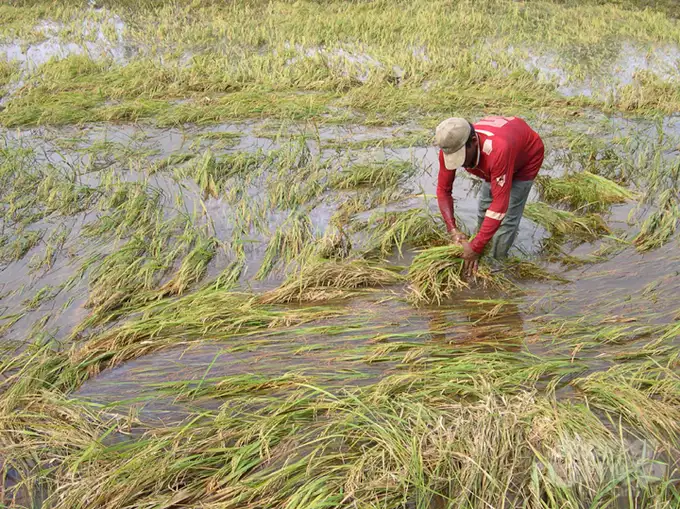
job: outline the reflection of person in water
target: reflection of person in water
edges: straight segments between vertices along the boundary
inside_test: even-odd
[[[478,343],[488,342],[501,344],[511,350],[515,351],[519,349],[523,341],[524,335],[523,321],[519,307],[515,303],[504,301],[480,300],[472,302],[468,301],[463,305],[447,311],[443,309],[432,310],[429,325],[432,339],[436,341],[457,344],[473,342]],[[461,320],[461,313],[465,316],[466,320]]]

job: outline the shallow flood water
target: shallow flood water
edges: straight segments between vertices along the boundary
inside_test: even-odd
[[[550,50],[504,38],[499,45],[479,38],[477,55],[461,52],[460,64],[479,63],[468,79],[485,94],[479,99],[441,89],[449,49],[414,41],[406,46],[407,58],[392,66],[390,48],[333,41],[332,36],[270,45],[264,35],[242,44],[228,18],[210,28],[215,45],[188,24],[162,26],[146,41],[135,23],[93,6],[82,23],[41,22],[28,37],[0,40],[0,60],[10,62],[0,86],[0,112],[25,103],[40,113],[7,125],[70,121],[43,109],[41,94],[52,92],[41,74],[92,59],[99,80],[151,63],[177,87],[140,87],[139,98],[118,90],[102,92],[95,110],[74,118],[150,118],[144,100],[172,112],[154,124],[109,123],[0,129],[0,185],[0,211],[0,405],[10,409],[2,414],[0,506],[14,496],[16,505],[41,507],[46,496],[92,507],[132,490],[120,506],[303,507],[313,499],[326,508],[367,486],[380,486],[370,507],[446,508],[446,498],[484,497],[500,484],[541,506],[552,488],[583,499],[615,489],[678,485],[678,347],[680,343],[680,256],[678,251],[680,115],[640,118],[611,111],[643,111],[638,103],[618,104],[621,94],[635,94],[657,79],[673,92],[680,74],[680,52],[671,37],[652,35],[648,47],[628,42],[628,31],[603,49],[584,44]],[[562,232],[524,217],[512,252],[525,266],[484,260],[483,268],[503,283],[494,291],[475,281],[438,303],[416,303],[407,273],[422,249],[446,242],[436,200],[438,157],[432,141],[435,107],[417,109],[402,124],[389,126],[390,107],[373,114],[362,102],[373,86],[385,87],[387,99],[427,92],[479,117],[510,101],[514,115],[523,113],[546,142],[546,160],[529,201],[542,201],[576,221],[596,218],[602,222]],[[610,205],[570,196],[549,200],[541,186],[585,172],[625,190],[625,198]],[[348,258],[391,273],[384,285],[343,280],[336,287],[313,280],[303,292],[304,264],[343,265]],[[454,187],[455,213],[466,230],[476,231],[480,180],[460,171]],[[268,67],[290,82],[266,85],[267,100],[237,111],[249,80],[259,87]],[[384,227],[419,211],[427,241],[386,235]],[[192,109],[214,105],[220,119],[261,118],[217,124],[180,124]],[[268,118],[269,101],[290,101],[291,121]],[[262,302],[292,281],[306,298]],[[533,8],[544,14],[558,4],[512,5],[518,22]],[[513,83],[512,98],[484,90],[488,83]],[[61,101],[80,85],[70,78],[54,85]],[[170,50],[160,35],[193,36]],[[615,500],[622,507],[643,507],[628,492]],[[257,498],[272,487],[290,499]],[[272,3],[273,12],[295,10],[300,4]],[[348,35],[364,17],[344,21]],[[655,13],[645,11],[639,19],[654,25]],[[309,111],[300,112],[299,99],[309,100]],[[636,241],[647,228],[649,245]],[[404,497],[393,501],[384,485]],[[177,17],[197,15],[193,7]]]
[[[280,145],[280,140],[262,136],[264,126],[254,123],[220,125],[206,128],[166,129],[131,126],[87,126],[82,128],[10,130],[3,133],[5,146],[34,149],[37,160],[59,166],[81,168],[78,177],[83,185],[96,186],[104,169],[112,168],[121,179],[128,182],[145,181],[160,191],[170,206],[179,199],[185,211],[195,211],[204,207],[218,239],[228,242],[231,231],[231,207],[222,200],[203,197],[193,181],[164,171],[149,172],[149,164],[181,154],[190,154],[197,159],[207,148],[218,155],[244,151],[251,152],[276,150]],[[555,267],[571,283],[561,284],[521,283],[526,294],[513,304],[517,309],[511,321],[531,320],[543,313],[563,316],[576,315],[586,307],[608,303],[608,312],[629,316],[645,316],[645,303],[655,298],[654,314],[665,317],[674,312],[673,294],[678,288],[676,272],[678,257],[673,244],[643,255],[627,246],[607,261],[575,268]],[[40,273],[32,270],[30,260],[41,248],[39,244],[21,260],[6,265],[0,274],[4,317],[22,315],[5,333],[5,340],[16,341],[25,337],[34,323],[44,316],[56,336],[65,334],[85,317],[89,311],[83,308],[87,292],[86,278],[81,280],[72,288],[60,290],[55,298],[33,310],[26,310],[24,303],[46,286],[58,288],[77,271],[78,256],[65,250],[49,270]],[[290,354],[306,345],[297,338],[279,354],[275,340],[267,344],[272,351],[262,355],[238,353],[213,361],[222,348],[219,344],[190,349],[187,353],[156,354],[133,362],[133,366],[101,375],[101,390],[97,379],[87,383],[83,393],[106,392],[105,386],[120,377],[131,387],[130,394],[135,393],[134,378],[138,363],[144,373],[158,361],[158,382],[163,376],[173,361],[185,366],[190,377],[235,374],[269,375],[268,360],[272,354],[276,373],[281,374],[321,360],[314,348],[300,358]],[[426,206],[434,216],[438,214],[435,196],[438,163],[434,148],[416,146],[411,148],[357,149],[353,162],[361,159],[410,162],[418,169],[408,184],[412,197],[397,203],[395,211]],[[342,144],[385,139],[399,135],[399,129],[351,127],[326,127],[308,141],[312,151],[333,164],[337,162],[334,149],[320,148],[326,143]],[[375,305],[376,311],[366,326],[378,326],[383,315],[398,318],[389,326],[396,330],[413,327],[432,337],[441,335],[428,329],[431,313],[447,315],[447,307],[429,311],[394,303]],[[477,204],[474,181],[461,174],[453,187],[457,214],[470,229],[475,229]],[[242,284],[259,291],[276,287],[280,282],[283,274],[274,274],[264,281],[254,281],[252,277],[264,255],[266,237],[261,237],[248,248],[248,265],[254,267],[244,275]],[[515,250],[530,256],[538,256],[546,233],[524,217]],[[324,232],[335,209],[323,202],[309,212],[316,231]],[[612,225],[623,230],[635,228],[627,223],[628,206],[614,207],[609,217]],[[78,237],[80,229],[94,214],[90,212],[74,217],[69,226],[72,241]],[[208,279],[220,273],[229,259],[218,255],[208,268]],[[549,153],[543,173],[558,176],[564,169]],[[476,304],[463,301],[448,304],[454,313],[474,312]],[[395,264],[409,266],[413,251],[392,258]],[[372,377],[381,375],[380,369],[359,366],[353,369]],[[91,243],[90,251],[104,257],[110,246]],[[574,255],[586,254],[598,246],[585,244],[575,249]],[[472,321],[461,318],[461,340],[473,330],[466,330]],[[400,290],[384,289],[385,296],[398,296]],[[274,214],[270,229],[279,224]],[[538,199],[534,190],[531,200]]]

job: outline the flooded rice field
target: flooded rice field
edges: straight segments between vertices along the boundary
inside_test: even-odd
[[[249,4],[99,5],[74,3],[47,11],[42,6],[0,7],[0,482],[0,506],[27,508],[275,508],[680,507],[680,233],[680,138],[678,22],[664,10],[547,2],[400,6],[269,2],[257,13]],[[545,141],[546,159],[532,189],[509,260],[483,258],[476,278],[465,278],[436,204],[438,153],[433,144],[434,127],[443,117],[506,114],[523,116]],[[457,223],[468,233],[475,234],[481,179],[460,171],[453,190]],[[452,12],[466,18],[477,41],[460,40],[448,22]]]

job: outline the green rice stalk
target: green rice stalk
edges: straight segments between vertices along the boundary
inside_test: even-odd
[[[236,258],[229,263],[229,264],[218,277],[213,284],[214,288],[224,290],[228,290],[235,287],[246,267],[246,255],[241,244],[238,244],[235,250]]]
[[[575,209],[601,212],[607,209],[611,204],[623,203],[636,197],[635,193],[606,178],[587,171],[576,173],[571,173],[564,177],[556,178],[557,177],[538,176],[535,181],[543,201],[565,205]]]
[[[257,279],[265,279],[279,263],[287,264],[299,257],[303,252],[314,236],[313,226],[309,217],[306,213],[296,213],[280,226],[274,233],[267,246],[263,260],[259,270],[255,277]]]
[[[524,214],[529,219],[542,226],[551,233],[554,237],[561,238],[575,238],[581,240],[594,240],[598,238],[602,235],[611,233],[604,219],[599,214],[590,214],[583,216],[578,215],[573,212],[555,208],[543,202],[533,202],[526,205]]]
[[[264,160],[261,153],[238,152],[217,158],[209,148],[196,163],[193,169],[193,177],[206,198],[211,197],[216,198],[225,192],[227,182],[233,177],[249,177],[249,173],[256,172]]]
[[[421,209],[414,209],[401,212],[390,212],[382,214],[375,214],[369,219],[368,223],[376,226],[372,229],[370,238],[368,242],[369,246],[375,246],[384,255],[389,255],[395,247],[400,255],[405,244],[415,247],[420,247],[436,245],[447,243],[449,239],[444,230],[431,214]]]
[[[641,226],[640,231],[633,240],[638,250],[645,251],[662,247],[674,235],[677,230],[680,219],[680,201],[676,190],[668,189],[660,195],[658,208],[647,217]]]
[[[415,170],[414,166],[409,162],[403,162],[387,161],[387,162],[367,164],[356,164],[347,169],[334,174],[331,179],[330,186],[335,189],[344,190],[370,186],[375,188],[386,189],[394,187],[408,179],[414,174]]]
[[[45,232],[42,230],[30,230],[23,231],[9,239],[6,237],[0,241],[0,263],[8,263],[19,260],[25,256],[28,252],[40,243]]]
[[[165,297],[171,295],[181,295],[193,284],[201,280],[205,274],[209,263],[215,254],[216,248],[218,244],[217,239],[211,237],[207,238],[201,237],[196,240],[194,247],[184,258],[177,273],[166,283],[159,290],[159,297]]]
[[[236,334],[255,330],[300,324],[338,315],[338,310],[329,307],[282,310],[275,310],[258,304],[251,295],[226,292],[209,284],[203,289],[177,299],[152,302],[141,309],[141,316],[127,321],[116,327],[90,336],[81,346],[70,353],[70,363],[94,375],[106,367],[168,347],[191,341],[201,341],[208,334],[215,338],[227,338]]]
[[[463,272],[462,246],[454,245],[446,245],[423,250],[415,257],[409,269],[407,278],[410,283],[409,290],[409,299],[416,304],[435,302],[439,304],[445,299],[450,298],[460,290],[469,288],[473,282],[486,287],[498,290],[510,290],[514,287],[511,282],[501,275],[494,273],[487,267],[481,264],[474,280],[467,280]]]
[[[531,261],[515,258],[504,261],[504,273],[518,279],[528,280],[551,281],[568,282],[568,280],[556,274],[554,274],[546,270],[538,264]]]

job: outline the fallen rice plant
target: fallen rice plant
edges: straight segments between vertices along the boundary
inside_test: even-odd
[[[368,225],[374,225],[368,242],[369,250],[374,246],[383,255],[389,255],[396,246],[398,252],[402,255],[402,249],[405,244],[415,247],[423,247],[446,243],[450,240],[446,234],[442,225],[429,213],[421,209],[415,209],[407,211],[382,213],[374,214],[368,221]]]
[[[605,210],[612,204],[623,203],[636,197],[635,193],[606,178],[586,171],[576,173],[571,173],[564,177],[559,178],[543,176],[538,176],[535,181],[541,196],[546,202],[566,205],[572,208],[586,211],[601,212]]]
[[[367,164],[356,164],[345,170],[338,172],[331,180],[331,187],[342,190],[353,189],[365,186],[369,186],[384,189],[394,187],[403,182],[413,175],[415,169],[411,163],[407,162],[399,162],[387,161],[387,162]]]
[[[215,238],[199,236],[196,240],[193,247],[183,260],[177,273],[166,283],[159,290],[159,297],[164,297],[170,295],[181,295],[193,284],[201,280],[206,272],[208,263],[211,261],[215,253],[218,243]]]
[[[208,334],[217,339],[223,339],[254,330],[297,325],[339,315],[338,310],[330,307],[280,310],[261,305],[252,295],[228,292],[211,285],[178,299],[153,302],[138,310],[142,314],[111,329],[92,335],[78,348],[69,353],[70,365],[79,367],[90,374],[96,374],[102,369],[165,348],[193,341],[200,341]]]
[[[568,280],[556,274],[554,274],[546,270],[539,265],[528,260],[513,258],[504,262],[503,266],[503,270],[506,275],[510,275],[518,279],[551,281],[568,282]]]
[[[659,206],[645,220],[640,227],[640,231],[634,239],[633,242],[640,251],[646,251],[663,246],[676,232],[680,218],[680,201],[677,191],[673,189],[668,189],[663,192],[659,198]]]
[[[268,243],[262,263],[258,272],[255,276],[256,279],[263,279],[267,277],[279,262],[287,264],[299,257],[312,240],[314,236],[313,227],[307,213],[301,212],[293,215],[276,230]]]
[[[525,211],[525,216],[546,229],[554,236],[558,238],[573,238],[581,240],[593,240],[602,235],[611,233],[604,219],[599,214],[578,215],[573,212],[555,208],[543,202],[534,202],[526,204]]]
[[[41,230],[29,230],[21,232],[10,240],[8,237],[0,238],[0,263],[8,263],[19,260],[29,251],[41,242],[44,232]]]
[[[197,184],[202,191],[205,197],[217,198],[224,193],[226,183],[233,177],[251,177],[250,173],[256,172],[264,162],[263,156],[259,153],[240,152],[220,157],[215,156],[209,148],[204,153],[202,157],[194,163],[193,176]]]
[[[323,237],[319,239],[314,252],[321,258],[333,260],[341,260],[347,258],[350,254],[352,250],[352,244],[349,236],[341,225],[336,226],[331,224],[324,233]]]
[[[305,264],[298,270],[290,275],[286,281],[277,289],[265,293],[257,300],[264,304],[295,302],[308,302],[321,301],[344,297],[351,295],[353,290],[378,286],[382,287],[396,284],[402,279],[394,269],[371,264],[362,260],[350,260],[348,261],[312,261]]]

